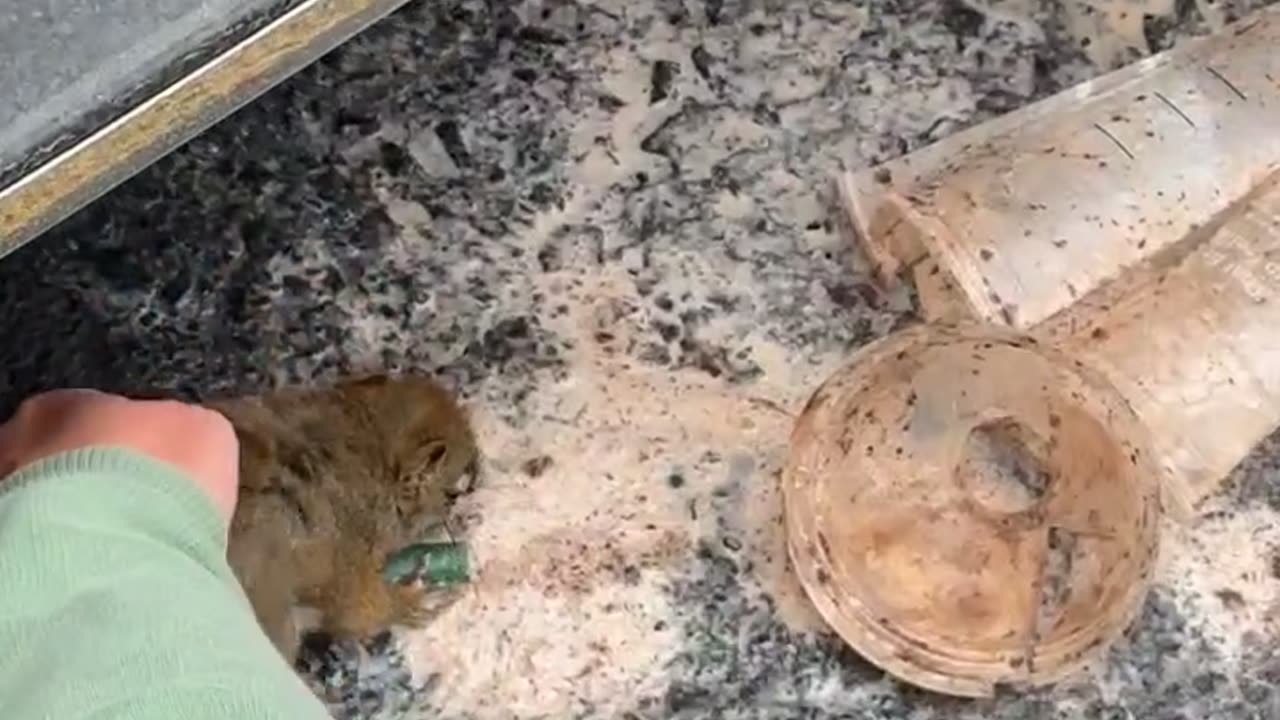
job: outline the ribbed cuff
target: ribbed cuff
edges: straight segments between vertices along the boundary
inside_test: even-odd
[[[0,500],[47,488],[51,491],[75,490],[78,505],[94,512],[116,512],[162,535],[192,553],[211,569],[222,574],[227,542],[227,525],[211,500],[184,471],[173,465],[122,446],[92,446],[55,454],[24,466],[0,481]]]

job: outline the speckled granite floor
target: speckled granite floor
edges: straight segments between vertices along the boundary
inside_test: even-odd
[[[488,456],[484,487],[466,499],[459,521],[473,541],[480,573],[474,591],[431,627],[325,664],[335,714],[344,717],[553,718],[942,718],[1235,719],[1280,717],[1280,443],[1259,449],[1194,527],[1168,529],[1157,586],[1135,628],[1103,661],[1073,681],[1033,694],[969,703],[932,696],[891,682],[824,633],[784,566],[775,482],[792,416],[811,389],[854,348],[910,319],[909,299],[876,294],[860,261],[834,230],[827,181],[834,170],[887,158],[1210,26],[1254,3],[1233,1],[917,0],[611,0],[583,1],[436,0],[412,5],[0,264],[0,383],[6,408],[31,389],[66,384],[211,395],[382,368],[437,369],[469,400]]]

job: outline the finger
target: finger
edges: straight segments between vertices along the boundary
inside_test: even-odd
[[[63,388],[45,392],[31,398],[22,405],[32,403],[41,413],[67,410],[67,408],[82,404],[99,402],[114,396],[89,388]]]
[[[76,388],[49,390],[30,396],[22,402],[9,422],[20,424],[38,423],[50,416],[56,417],[76,405],[97,400],[106,395],[95,390]]]
[[[0,478],[9,475],[31,460],[30,451],[32,442],[46,432],[50,423],[56,423],[77,404],[82,404],[102,394],[92,390],[81,389],[52,390],[34,395],[24,400],[9,420],[0,426]]]
[[[17,440],[18,428],[17,423],[7,422],[0,426],[0,478],[6,477],[17,469],[16,449],[19,445]]]

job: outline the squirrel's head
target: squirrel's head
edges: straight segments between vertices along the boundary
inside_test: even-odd
[[[356,392],[366,393],[365,402],[388,439],[390,471],[394,474],[394,491],[392,501],[403,529],[411,535],[443,520],[455,498],[474,488],[479,462],[479,454],[473,432],[466,414],[445,389],[430,379],[418,375],[393,379],[381,376],[359,381]]]

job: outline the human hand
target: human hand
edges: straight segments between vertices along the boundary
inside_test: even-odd
[[[0,479],[37,460],[62,452],[92,446],[115,446],[127,448],[172,465],[185,472],[212,501],[225,520],[229,521],[236,507],[238,484],[238,443],[230,422],[217,412],[197,406],[169,400],[151,401],[133,400],[92,390],[71,389],[47,392],[27,399],[7,422],[0,426]]]

